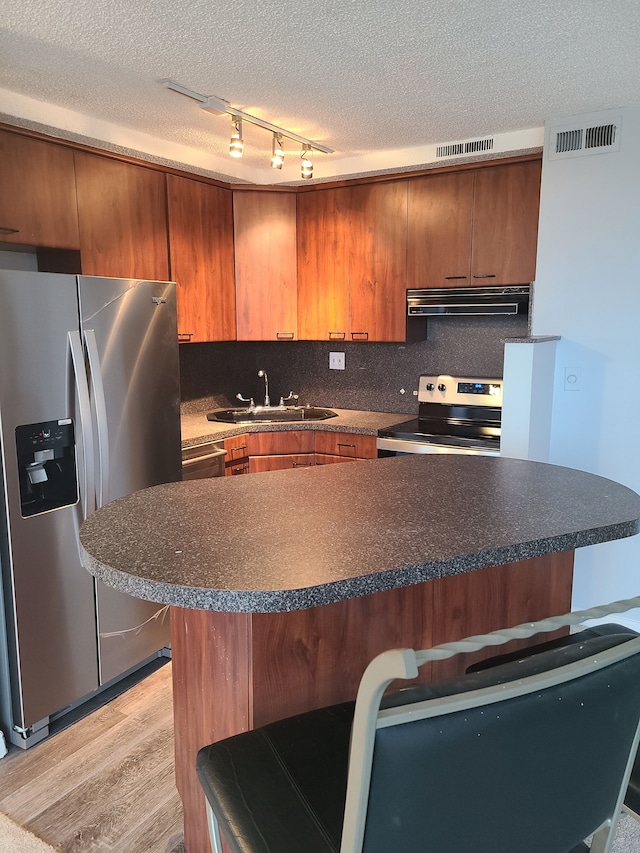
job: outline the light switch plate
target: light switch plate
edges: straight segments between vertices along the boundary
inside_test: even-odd
[[[329,352],[329,368],[336,370],[345,370],[345,352]]]

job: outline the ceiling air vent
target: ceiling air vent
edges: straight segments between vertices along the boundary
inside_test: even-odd
[[[492,151],[494,144],[494,138],[481,139],[464,142],[445,144],[436,147],[436,158],[446,158],[454,156],[466,155],[488,151]]]
[[[620,147],[620,139],[621,117],[615,117],[613,121],[599,122],[597,116],[591,116],[581,120],[577,118],[571,126],[566,124],[551,126],[549,134],[549,142],[547,150],[548,159],[553,160],[586,155],[619,151]],[[612,119],[609,114],[607,118]]]

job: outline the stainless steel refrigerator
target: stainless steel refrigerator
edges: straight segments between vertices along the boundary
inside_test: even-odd
[[[0,618],[0,722],[6,738],[25,748],[47,736],[51,721],[163,651],[169,642],[168,616],[159,605],[131,598],[96,582],[80,564],[77,531],[86,516],[109,501],[148,486],[181,479],[178,353],[174,283],[0,270],[0,557],[3,591]]]

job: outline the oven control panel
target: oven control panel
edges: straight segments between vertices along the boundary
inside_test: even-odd
[[[501,378],[469,377],[459,377],[448,375],[422,375],[419,379],[418,398],[419,402],[437,402],[449,404],[461,404],[482,405],[500,407],[502,403],[503,384]]]

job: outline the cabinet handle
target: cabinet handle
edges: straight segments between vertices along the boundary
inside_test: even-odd
[[[232,447],[228,449],[230,453],[233,453],[237,451],[246,450],[248,445],[244,444],[238,446]]]
[[[276,333],[276,338],[279,340],[293,340],[296,333],[292,332],[280,332],[280,331]]]
[[[466,280],[468,276],[464,275],[452,275],[448,276],[445,276],[445,280]]]
[[[4,234],[12,234],[19,233],[19,229],[3,227],[0,226],[0,232]]]
[[[356,449],[356,445],[354,444],[342,443],[338,442],[337,445],[339,447],[344,447]]]
[[[494,274],[474,274],[473,277],[475,279],[485,279],[494,278],[497,276]]]
[[[346,332],[334,331],[329,331],[329,340],[337,339],[340,340],[344,340],[346,336]]]
[[[292,463],[292,467],[294,468],[301,467],[309,467],[315,464],[311,462],[301,462],[303,463],[293,461]]]
[[[236,475],[246,473],[248,470],[248,463],[244,463],[243,465],[237,466],[232,466],[231,469],[232,475]]]
[[[351,332],[351,336],[352,340],[360,339],[361,338],[365,340],[369,339],[368,338],[368,332],[364,331],[359,331],[361,332]]]
[[[179,340],[182,339],[186,339],[187,342],[191,340],[195,333],[192,333],[178,332],[178,336]]]

